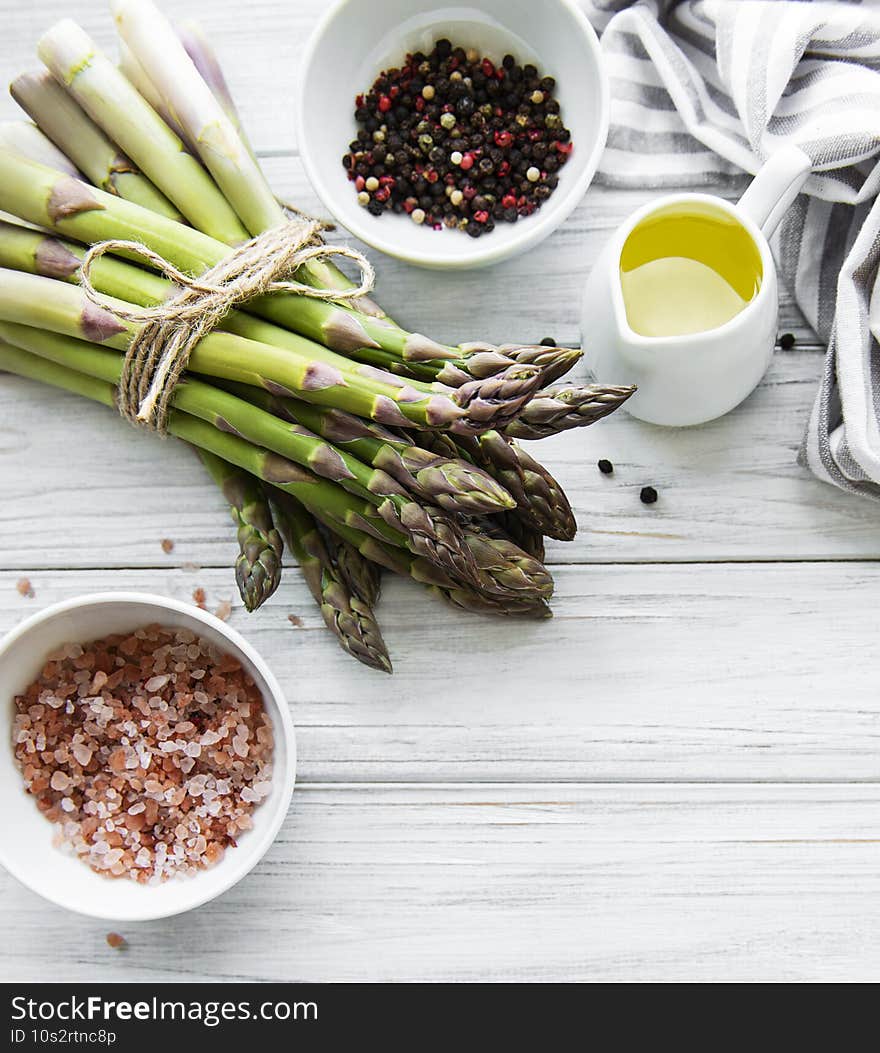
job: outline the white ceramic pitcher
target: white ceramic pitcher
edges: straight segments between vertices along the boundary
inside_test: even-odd
[[[599,382],[636,385],[638,390],[624,406],[633,416],[652,423],[671,426],[694,425],[719,417],[739,404],[757,386],[770,362],[777,336],[778,293],[775,267],[767,240],[798,193],[810,171],[810,160],[798,147],[786,146],[775,153],[762,167],[737,205],[707,194],[683,193],[664,196],[635,212],[613,235],[593,267],[585,289],[581,332],[586,361]],[[671,230],[676,216],[695,216],[706,233],[700,244],[724,266],[725,239],[739,238],[739,247],[754,251],[755,291],[740,312],[716,328],[674,336],[646,336],[633,330],[628,320],[620,276],[624,253],[630,249],[649,223],[668,221]],[[649,260],[678,254],[662,247]]]

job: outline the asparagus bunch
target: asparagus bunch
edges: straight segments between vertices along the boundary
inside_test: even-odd
[[[281,575],[282,537],[297,560],[328,628],[345,650],[367,666],[390,672],[392,666],[374,614],[381,568],[412,578],[455,607],[480,613],[546,617],[554,583],[543,563],[545,536],[570,540],[576,524],[564,492],[550,473],[513,440],[535,439],[592,423],[620,406],[633,389],[558,384],[582,353],[565,348],[472,341],[450,346],[396,324],[369,296],[352,297],[353,282],[326,257],[300,265],[295,278],[328,298],[276,291],[241,304],[195,346],[172,397],[168,432],[195,447],[229,503],[239,547],[235,575],[246,608],[253,611],[277,589]],[[49,29],[36,48],[46,69],[17,76],[11,92],[33,122],[0,126],[0,209],[18,222],[0,222],[0,367],[114,407],[125,353],[140,328],[131,311],[157,307],[176,294],[177,286],[123,246],[94,260],[89,273],[101,307],[79,288],[85,247],[108,240],[137,242],[185,275],[222,274],[237,245],[284,222],[285,211],[272,192],[245,133],[218,61],[198,27],[173,28],[149,0],[110,0],[123,45],[119,68],[69,19]]]

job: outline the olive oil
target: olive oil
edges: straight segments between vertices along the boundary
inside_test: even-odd
[[[752,238],[736,219],[716,206],[691,201],[683,206],[671,204],[649,216],[629,234],[621,254],[620,279],[627,320],[634,333],[650,337],[682,336],[714,329],[724,325],[744,309],[760,289],[762,274],[760,254]]]

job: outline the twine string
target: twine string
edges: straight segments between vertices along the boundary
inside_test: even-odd
[[[321,240],[322,223],[297,217],[238,246],[220,262],[196,277],[185,273],[161,255],[136,241],[113,239],[97,243],[87,251],[80,269],[80,282],[85,296],[93,305],[114,315],[120,321],[139,325],[126,353],[118,387],[119,413],[131,422],[165,434],[174,389],[186,368],[192,350],[233,307],[266,293],[285,292],[331,302],[350,302],[372,291],[376,273],[363,254],[345,246],[328,246]],[[163,303],[149,308],[109,303],[95,290],[90,273],[95,262],[106,253],[123,253],[152,265],[180,289]],[[336,256],[354,260],[360,271],[361,282],[349,289],[319,289],[289,277],[301,267],[313,261],[323,262]]]

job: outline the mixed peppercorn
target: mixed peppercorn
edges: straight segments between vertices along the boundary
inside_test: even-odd
[[[497,66],[473,49],[465,50],[441,38],[429,55],[419,52],[407,55],[403,67],[384,70],[368,93],[357,96],[355,114],[359,129],[342,161],[357,192],[359,203],[376,217],[385,212],[406,213],[415,223],[462,230],[474,237],[490,232],[498,221],[513,222],[536,211],[558,185],[558,172],[566,162],[573,148],[569,130],[563,125],[553,77],[541,77],[534,64],[519,65],[511,54]]]

